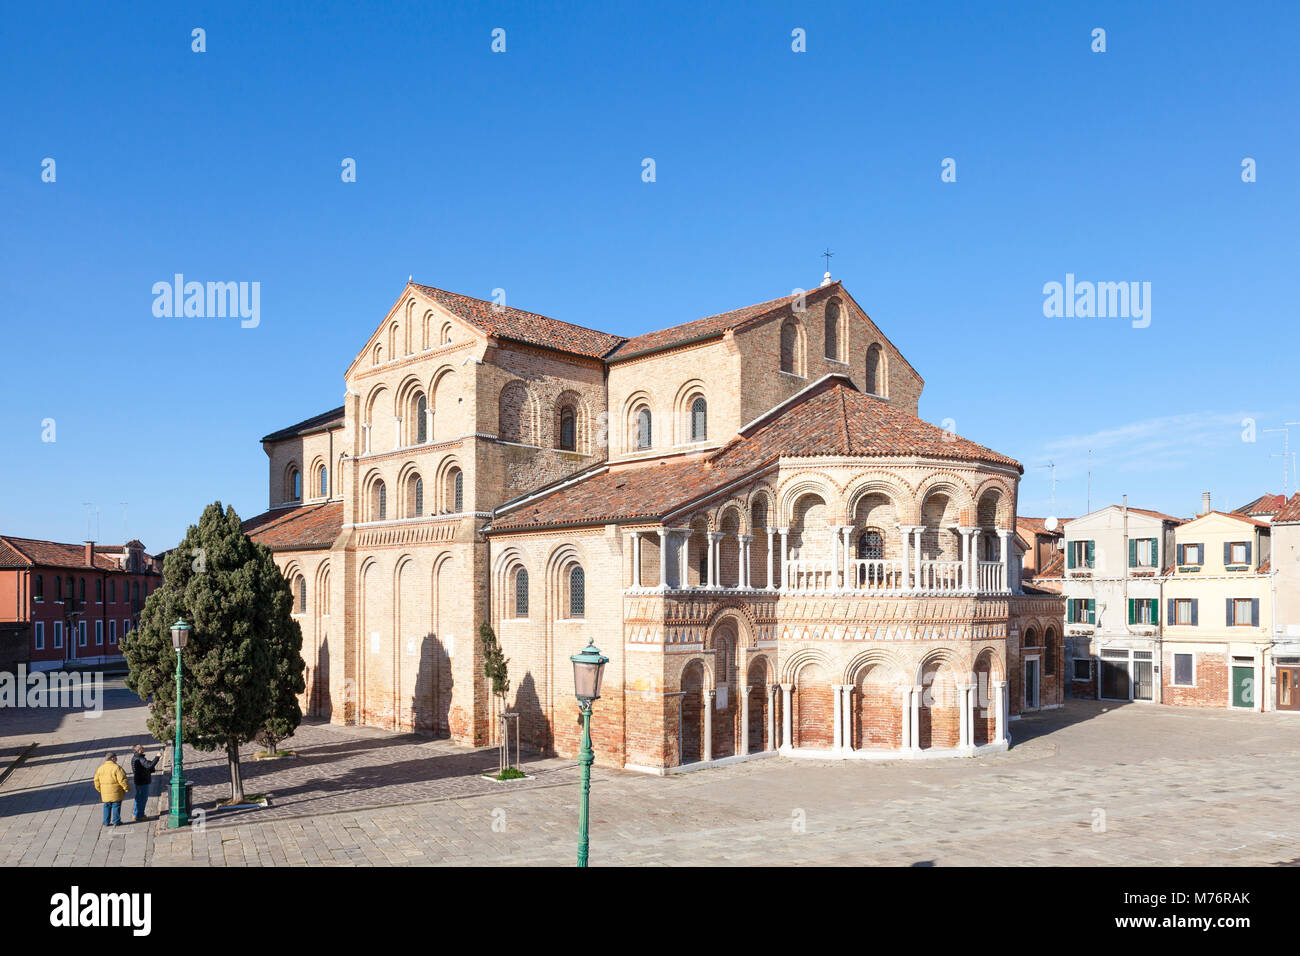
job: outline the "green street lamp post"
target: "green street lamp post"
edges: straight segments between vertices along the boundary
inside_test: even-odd
[[[588,833],[590,772],[594,759],[590,731],[593,700],[599,699],[604,666],[608,661],[593,644],[590,638],[588,644],[580,653],[571,656],[574,668],[575,695],[579,703],[583,724],[581,748],[578,759],[581,769],[580,821],[577,867],[588,866]]]
[[[181,731],[182,709],[181,697],[182,689],[182,652],[187,643],[191,627],[180,618],[170,628],[172,643],[176,653],[176,705],[174,753],[170,795],[169,828],[179,828],[189,824],[189,808],[183,772],[182,735]]]

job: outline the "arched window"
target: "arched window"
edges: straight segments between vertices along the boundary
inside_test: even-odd
[[[452,331],[452,327],[451,323],[447,323],[442,327],[440,339],[440,345],[446,345],[451,343]]]
[[[424,513],[424,493],[422,477],[416,473],[408,477],[407,496],[407,512],[409,517],[421,517]]]
[[[573,408],[566,406],[560,410],[560,423],[559,444],[560,450],[576,451],[576,415]]]
[[[870,346],[867,352],[865,374],[865,383],[869,393],[883,397],[885,393],[885,387],[883,379],[882,348],[878,343]]]
[[[529,614],[528,593],[528,585],[529,581],[526,569],[520,567],[515,574],[514,585],[514,595],[515,607],[513,617],[518,618],[527,618]]]
[[[637,449],[649,449],[652,445],[652,418],[650,410],[646,407],[642,407],[637,414],[637,428],[636,445]]]
[[[883,540],[880,531],[869,530],[864,532],[859,536],[857,544],[857,557],[861,560],[879,560],[883,558]]]
[[[291,465],[286,474],[285,489],[285,500],[295,501],[300,500],[302,495],[301,480],[301,476],[297,467]]]
[[[132,587],[132,597],[133,603],[138,603],[140,598],[139,587],[139,582],[133,582]]]
[[[79,582],[79,600],[84,603],[85,601],[85,579],[80,577]]]
[[[377,343],[372,350],[372,365],[379,365],[382,359],[382,345]]]
[[[835,359],[840,359],[840,306],[838,300],[832,300],[826,305],[825,316],[825,357]]]
[[[455,513],[459,513],[464,509],[463,490],[463,472],[456,468],[451,475],[451,510]]]
[[[319,495],[322,497],[328,497],[328,471],[326,467],[322,466],[319,470]]]
[[[780,336],[780,367],[781,371],[801,376],[805,375],[805,366],[803,352],[802,330],[796,319],[790,318],[782,326]]]
[[[428,442],[428,418],[427,411],[428,407],[426,398],[422,393],[416,402],[415,413],[417,419],[416,424],[416,440],[417,444],[422,444]]]
[[[382,480],[375,480],[371,490],[370,512],[369,520],[376,521],[386,520],[387,514],[386,485]]]
[[[690,429],[691,441],[695,442],[707,440],[707,402],[702,396],[694,399],[691,405],[691,422]]]
[[[569,572],[569,618],[582,618],[585,614],[585,574],[581,565],[574,565]]]
[[[305,577],[300,574],[295,577],[294,582],[293,590],[296,600],[296,613],[305,613],[307,606],[307,597]]]

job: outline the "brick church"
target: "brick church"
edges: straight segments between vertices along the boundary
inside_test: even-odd
[[[249,534],[272,549],[293,590],[309,680],[305,711],[337,722],[413,731],[480,746],[495,741],[499,724],[483,666],[478,626],[489,621],[509,658],[510,698],[526,748],[573,756],[579,730],[570,656],[592,640],[610,659],[592,727],[598,762],[656,772],[767,753],[852,759],[943,756],[1006,749],[1015,715],[1062,702],[1061,597],[1022,586],[1015,522],[1018,462],[916,418],[923,379],[840,284],[826,276],[820,287],[629,339],[411,282],[346,369],[344,405],[263,438],[270,465],[270,510],[245,523]]]

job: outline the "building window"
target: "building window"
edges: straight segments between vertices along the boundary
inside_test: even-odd
[[[95,584],[96,603],[103,603],[103,579],[96,579]]]
[[[695,442],[707,440],[707,401],[702,397],[697,397],[691,404],[691,425],[690,429],[691,441]]]
[[[585,575],[583,569],[580,565],[574,565],[569,572],[569,618],[583,618],[585,614]]]
[[[109,599],[110,603],[116,603],[117,599],[116,592],[116,579],[109,581]]]
[[[1095,567],[1095,542],[1091,540],[1070,541],[1067,546],[1068,567],[1072,569],[1077,568],[1091,569]]]
[[[883,539],[880,531],[868,530],[860,535],[857,542],[857,556],[859,560],[883,560]]]
[[[286,475],[285,490],[285,499],[292,501],[301,500],[301,476],[297,467],[290,467]]]
[[[110,645],[117,645],[117,621],[114,619],[110,619],[108,623],[109,625],[109,641]]]
[[[1174,653],[1173,658],[1173,678],[1172,682],[1174,686],[1183,686],[1188,687],[1195,686],[1194,671],[1194,655],[1190,653]]]
[[[841,354],[839,346],[840,334],[840,307],[838,301],[832,300],[827,304],[825,312],[825,357],[838,360]]]
[[[1076,681],[1092,681],[1092,660],[1083,658],[1078,658],[1073,661],[1073,679]]]
[[[560,450],[572,451],[576,450],[576,415],[574,409],[566,406],[560,410],[560,423],[559,444]]]
[[[463,494],[464,488],[463,473],[457,468],[452,477],[452,498],[453,512],[458,513],[462,512],[464,508],[464,498]]]
[[[79,602],[84,603],[86,599],[86,583],[84,578],[78,578],[79,588]]]
[[[424,494],[422,478],[417,476],[414,482],[414,516],[419,517],[423,516],[424,506]]]
[[[78,624],[77,630],[78,638],[78,647],[87,647],[87,631],[86,622],[83,621]]]
[[[1158,544],[1157,539],[1151,538],[1130,539],[1129,546],[1129,566],[1137,568],[1156,568],[1158,564]]]
[[[1083,598],[1076,598],[1067,600],[1068,623],[1095,624],[1095,599]]]
[[[865,381],[868,392],[882,398],[885,394],[885,389],[883,371],[883,349],[877,342],[869,347],[866,354],[865,373]]]
[[[123,635],[129,634],[131,631],[131,621],[128,619],[124,619],[122,623],[123,623],[122,631]]]
[[[1232,542],[1225,545],[1225,564],[1234,565],[1247,565],[1250,561],[1250,546],[1248,542]]]
[[[1258,626],[1258,617],[1259,599],[1236,599],[1228,598],[1227,603],[1227,626]]]
[[[103,621],[98,619],[95,623],[95,643],[98,647],[103,645]]]
[[[44,650],[45,646],[44,622],[38,621],[34,623],[34,645],[36,651]]]
[[[1204,562],[1203,546],[1200,542],[1177,545],[1177,564],[1181,566],[1201,566]]]
[[[521,567],[516,571],[514,582],[514,597],[515,603],[514,618],[527,618],[529,613],[528,594],[528,585],[529,581],[527,570]]]
[[[797,320],[790,318],[784,323],[780,331],[780,371],[801,376],[805,375],[805,365],[803,353],[802,328]]]
[[[138,607],[140,600],[140,589],[139,582],[132,582],[132,604]]]
[[[54,648],[63,648],[63,626],[62,622],[57,621],[53,623],[53,642]]]
[[[637,435],[636,446],[638,450],[651,448],[652,442],[652,417],[649,408],[642,407],[637,414]]]
[[[34,600],[39,602],[44,600],[44,596],[43,575],[37,574],[34,579]]]
[[[1145,625],[1155,625],[1159,624],[1158,615],[1158,599],[1139,599],[1131,598],[1128,602],[1128,624]]]
[[[440,345],[446,345],[451,343],[452,335],[452,327],[450,323],[446,323],[442,328],[440,339]]]
[[[428,440],[428,428],[427,399],[422,393],[416,403],[415,414],[417,419],[416,426],[416,440],[417,444],[425,444]]]
[[[1169,623],[1178,625],[1193,626],[1197,625],[1197,599],[1171,599],[1171,619]]]
[[[319,497],[328,497],[328,471],[326,467],[322,466],[319,471]]]
[[[305,613],[307,609],[307,598],[305,577],[300,574],[294,578],[293,592],[296,599],[296,613]]]

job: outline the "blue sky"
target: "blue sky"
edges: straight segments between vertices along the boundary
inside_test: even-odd
[[[10,6],[0,44],[0,214],[5,365],[0,405],[0,532],[80,541],[91,501],[105,541],[136,535],[154,550],[173,545],[207,502],[219,498],[249,517],[267,506],[263,434],[341,403],[344,370],[412,273],[417,280],[485,298],[504,287],[509,304],[615,333],[634,334],[814,286],[830,246],[833,271],[927,380],[920,415],[1023,461],[1021,513],[1048,514],[1055,461],[1057,515],[1084,512],[1090,447],[1094,508],[1128,493],[1131,504],[1187,515],[1210,489],[1217,506],[1234,507],[1282,484],[1282,436],[1262,431],[1300,418],[1292,377],[1297,239],[1296,9],[1283,4],[912,4],[538,5],[171,4]],[[178,273],[197,280],[261,282],[261,325],[244,330],[235,319],[155,318],[151,286]],[[1081,280],[1151,282],[1151,326],[1139,329],[1123,318],[1044,318],[1042,285],[1070,274]],[[956,159],[957,182],[940,182],[941,161]],[[1242,158],[1256,160],[1258,182],[1242,183]],[[356,159],[357,182],[340,181],[343,158]],[[206,30],[206,53],[191,52],[192,28]],[[492,29],[506,30],[506,53],[490,51]],[[1091,52],[1095,27],[1106,29],[1106,53]],[[807,52],[791,51],[793,29],[806,30]],[[44,158],[56,160],[56,182],[40,181]],[[644,157],[656,160],[656,182],[641,181]],[[1245,417],[1256,420],[1256,442],[1241,441]],[[56,441],[42,442],[43,420],[54,419]]]

